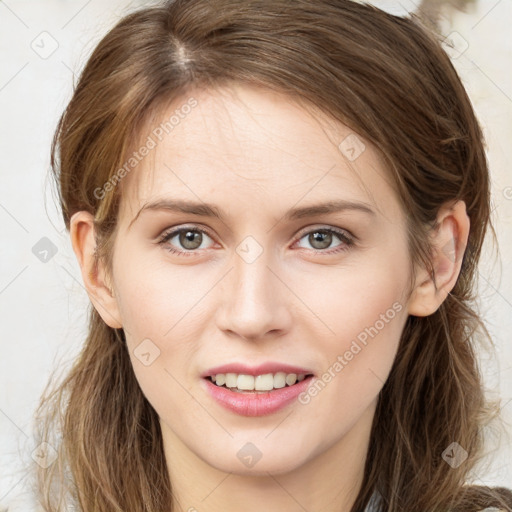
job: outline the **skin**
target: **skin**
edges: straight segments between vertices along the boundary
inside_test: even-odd
[[[223,511],[311,511],[350,510],[359,490],[377,398],[391,368],[407,316],[432,315],[456,283],[469,231],[469,221],[463,201],[444,206],[438,213],[439,229],[433,234],[436,287],[424,269],[416,269],[413,290],[409,289],[412,267],[407,248],[405,217],[376,149],[366,140],[364,152],[350,162],[337,145],[353,132],[348,127],[306,110],[284,95],[254,87],[235,85],[225,89],[194,91],[174,102],[161,118],[167,118],[192,95],[199,103],[122,182],[122,196],[111,277],[102,265],[93,266],[94,234],[91,214],[79,212],[71,217],[71,238],[89,296],[108,326],[124,328],[135,374],[144,393],[160,417],[166,458],[175,496],[176,510]],[[310,368],[318,378],[331,368],[334,378],[306,404],[296,402],[266,417],[242,417],[221,407],[202,389],[200,374],[211,367],[235,361],[254,365],[267,361],[278,361]],[[177,198],[214,204],[226,214],[224,220],[162,210],[145,210],[130,224],[145,203],[162,198]],[[288,209],[340,199],[366,204],[374,213],[350,210],[287,221],[283,218]],[[399,310],[339,372],[332,366],[364,329],[375,324],[394,305]],[[186,252],[177,235],[163,245],[156,242],[170,227],[205,228],[208,234],[197,234],[199,247],[185,257],[169,253],[168,246]],[[357,237],[351,247],[334,234],[323,246],[307,235],[321,228],[339,228]],[[161,350],[159,356],[147,367],[133,353],[145,338]],[[248,264],[235,250],[247,236],[252,236],[263,252]],[[263,454],[253,467],[245,467],[236,454],[249,441]],[[447,257],[446,246],[454,244],[455,257]]]

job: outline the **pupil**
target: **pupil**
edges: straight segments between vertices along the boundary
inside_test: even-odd
[[[199,242],[194,244],[194,239],[196,235],[200,235],[199,233],[192,231],[188,231],[186,232],[182,232],[182,236],[180,241],[185,248],[190,249],[194,249],[200,246],[200,239]]]
[[[330,245],[332,236],[330,233],[322,231],[318,231],[312,234],[313,238],[313,242],[318,243],[320,243],[320,247],[316,247],[322,249],[327,247]],[[311,245],[315,246],[313,243]]]

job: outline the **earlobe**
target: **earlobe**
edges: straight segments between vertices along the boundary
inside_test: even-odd
[[[102,263],[96,261],[95,253],[96,245],[94,226],[94,218],[89,212],[81,211],[74,214],[70,220],[70,234],[72,246],[80,267],[84,285],[91,301],[96,309],[107,325],[113,328],[122,328],[118,305],[113,291],[107,282],[107,276]]]
[[[433,250],[432,259],[434,274],[434,280],[428,273],[426,269],[422,269],[418,274],[415,286],[410,299],[408,309],[409,314],[415,316],[428,316],[434,313],[444,301],[455,285],[460,273],[463,258],[469,236],[470,220],[466,212],[465,202],[460,200],[453,204],[443,206],[439,211],[437,218],[437,227],[431,231],[431,238]]]

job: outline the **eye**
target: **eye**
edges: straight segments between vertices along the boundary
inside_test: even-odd
[[[194,251],[200,248],[204,241],[204,237],[211,238],[205,230],[194,227],[183,227],[181,228],[172,230],[167,232],[159,239],[158,244],[166,245],[166,249],[170,252],[179,255],[188,256],[188,253],[193,256]],[[176,238],[176,243],[184,249],[175,249],[169,242]]]
[[[166,250],[174,254],[181,256],[191,256],[200,248],[204,249],[203,244],[205,237],[212,238],[205,230],[195,227],[182,227],[168,231],[159,239],[158,243],[165,246]],[[315,252],[330,254],[348,250],[354,243],[353,237],[344,231],[332,228],[319,228],[302,233],[299,239],[299,243],[302,239],[306,239]],[[331,250],[327,250],[336,238],[341,242]],[[182,249],[174,247],[180,245]],[[173,244],[169,243],[176,239]]]
[[[330,228],[321,228],[308,231],[301,236],[299,240],[306,239],[309,244],[318,252],[325,252],[328,254],[336,253],[347,250],[354,244],[353,238],[342,230]],[[334,250],[325,251],[331,246],[334,238],[337,238],[342,242],[336,246]]]

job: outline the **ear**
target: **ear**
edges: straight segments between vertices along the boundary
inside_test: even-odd
[[[437,227],[431,231],[431,238],[433,246],[433,265],[435,277],[434,281],[425,268],[420,270],[417,276],[414,290],[409,301],[408,311],[410,315],[423,317],[433,314],[446,298],[455,285],[461,269],[463,256],[467,245],[470,227],[470,220],[466,212],[466,206],[464,201],[458,201],[454,204],[444,205],[440,209],[437,216]]]
[[[95,238],[94,219],[90,213],[85,211],[81,211],[74,214],[70,220],[70,233],[72,246],[81,269],[82,278],[87,292],[92,303],[106,324],[113,328],[122,328],[118,306],[113,292],[108,285],[106,273],[101,262],[97,262],[95,256],[96,242]]]

